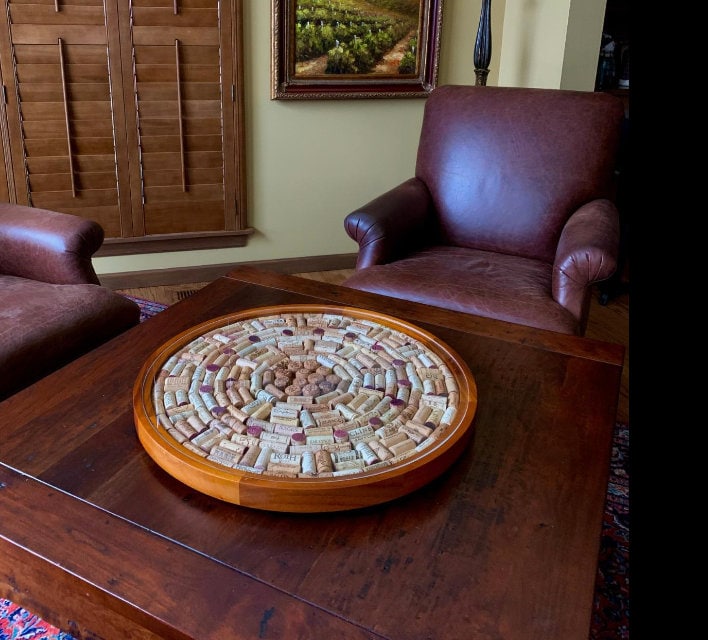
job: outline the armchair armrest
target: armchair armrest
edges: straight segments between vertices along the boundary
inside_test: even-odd
[[[580,319],[587,317],[587,313],[592,285],[612,276],[617,268],[620,228],[618,211],[614,203],[607,199],[597,199],[582,206],[570,217],[561,234],[556,253],[552,276],[552,291],[554,299]]]
[[[8,203],[0,203],[0,274],[10,275],[57,284],[101,284],[92,264],[92,255],[103,245],[104,229],[96,222],[73,215]]]
[[[433,204],[431,196],[425,184],[417,178],[411,178],[374,199],[359,209],[347,215],[344,222],[346,233],[360,245],[355,269],[361,269],[377,264],[384,264],[401,258],[412,251],[431,241]]]

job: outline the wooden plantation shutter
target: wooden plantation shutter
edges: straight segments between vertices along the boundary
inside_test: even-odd
[[[9,141],[16,202],[82,215],[100,222],[106,232],[103,255],[147,251],[244,245],[248,233],[245,216],[240,35],[241,0],[0,0],[7,17],[7,32],[0,34],[0,69],[8,96],[6,130]]]

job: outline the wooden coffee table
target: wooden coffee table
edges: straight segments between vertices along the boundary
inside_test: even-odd
[[[624,348],[410,303],[309,280],[242,267],[0,404],[0,595],[22,604],[61,628],[82,637],[211,639],[240,638],[327,638],[587,640]],[[133,416],[132,389],[141,367],[150,354],[172,336],[214,317],[255,307],[291,304],[344,305],[392,315],[435,335],[463,358],[476,379],[478,398],[472,441],[446,472],[419,489],[387,503],[336,513],[279,513],[235,505],[191,489],[158,466],[139,443]]]

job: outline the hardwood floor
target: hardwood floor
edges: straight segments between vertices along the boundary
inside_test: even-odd
[[[586,337],[602,341],[623,344],[626,348],[620,395],[618,402],[617,422],[629,423],[629,295],[628,286],[625,289],[610,299],[606,305],[600,304],[598,291],[593,294]],[[118,290],[122,293],[169,305],[173,304],[208,284],[207,282]],[[302,277],[339,285],[354,270],[344,269],[338,270],[293,274]]]

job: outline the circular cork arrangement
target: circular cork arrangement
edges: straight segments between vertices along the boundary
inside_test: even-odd
[[[207,321],[177,335],[157,349],[142,367],[133,389],[135,425],[141,443],[151,458],[171,476],[207,495],[242,506],[281,512],[322,512],[352,509],[383,503],[414,491],[443,473],[464,450],[471,436],[478,395],[475,381],[465,362],[449,347],[421,328],[393,317],[359,308],[312,305],[259,307]]]

